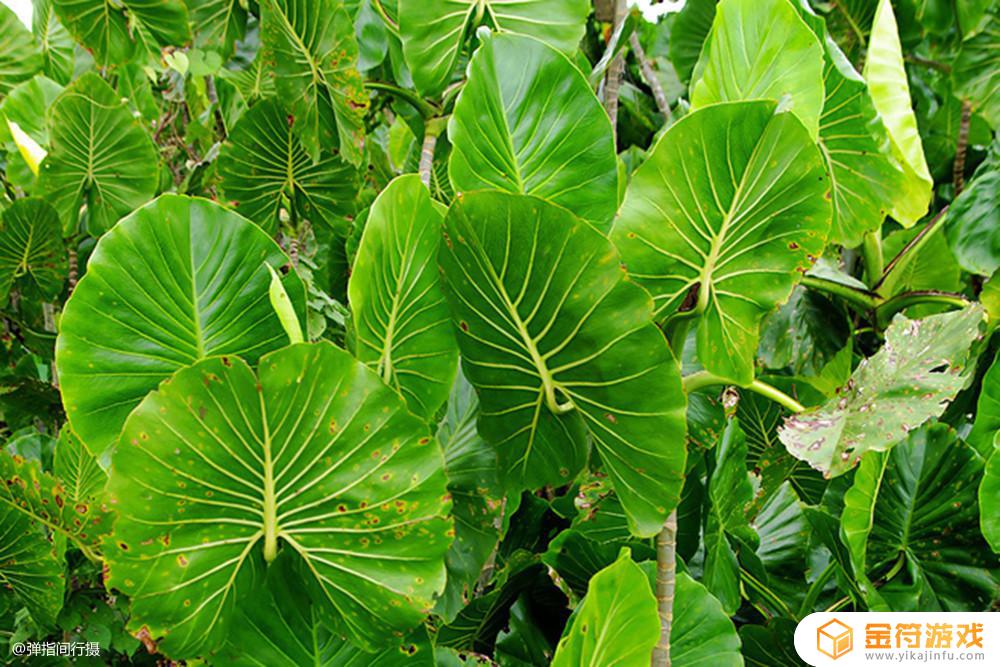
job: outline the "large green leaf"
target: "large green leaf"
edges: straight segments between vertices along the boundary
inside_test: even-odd
[[[487,40],[469,63],[469,78],[457,102],[449,124],[449,139],[453,146],[449,166],[450,179],[458,192],[487,188],[534,195],[557,203],[598,226],[608,225],[617,208],[618,171],[611,123],[582,73],[567,58],[554,49],[534,39],[515,35],[497,35]]]
[[[925,214],[931,201],[933,181],[928,169],[916,120],[911,104],[910,92],[905,69],[896,20],[889,0],[880,0],[873,22],[863,73],[875,107],[882,119],[888,132],[891,152],[903,169],[903,178],[888,214],[905,227],[911,226]]]
[[[281,210],[292,208],[297,219],[310,221],[317,225],[336,225],[339,217],[353,212],[358,186],[357,170],[337,156],[324,151],[317,163],[312,161],[294,131],[297,120],[287,115],[278,100],[264,99],[240,117],[219,153],[218,166],[224,198],[241,213],[272,234],[278,229]]]
[[[52,0],[56,14],[72,35],[92,53],[98,65],[115,65],[159,55],[160,48],[169,46],[182,47],[191,41],[186,3],[170,0],[119,0],[115,3],[108,0]]]
[[[393,637],[417,624],[430,609],[432,597],[444,587],[444,555],[452,535],[441,452],[425,426],[408,412],[401,398],[382,384],[372,371],[329,343],[295,345],[262,357],[258,375],[238,356],[213,357],[181,370],[143,401],[130,416],[113,459],[109,496],[121,511],[107,556],[108,584],[131,597],[130,630],[145,629],[167,656],[193,657],[220,645],[260,577],[264,564],[282,558],[295,572],[296,590],[309,596],[325,623],[367,648],[393,644]]]
[[[743,661],[740,652],[741,641],[735,627],[720,603],[706,588],[685,572],[679,572],[676,576],[674,609],[670,640],[671,667],[700,667],[708,663],[715,667],[742,667]]]
[[[1000,432],[1000,360],[995,360],[983,379],[977,406],[975,420],[973,428],[966,439],[984,458],[988,457],[992,454],[996,434]]]
[[[529,196],[482,192],[462,196],[453,204],[445,222],[446,236],[440,259],[467,377],[478,390],[482,407],[479,430],[497,449],[508,489],[567,484],[582,468],[588,455],[587,431],[629,517],[630,528],[640,536],[654,535],[679,499],[685,460],[685,399],[680,387],[679,369],[653,319],[649,296],[625,278],[615,249],[601,233],[562,208]]]
[[[128,217],[101,239],[90,259],[87,271],[65,306],[56,348],[56,360],[66,413],[74,429],[93,453],[100,455],[114,445],[127,415],[147,393],[178,369],[212,354],[241,355],[253,362],[263,354],[287,343],[286,334],[268,299],[269,276],[267,264],[277,267],[287,263],[287,257],[259,227],[210,201],[165,194]],[[282,281],[301,317],[305,289],[292,271]]]
[[[687,0],[673,22],[670,33],[669,46],[670,58],[681,80],[686,82],[690,80],[695,66],[701,53],[702,47],[712,27],[718,0]]]
[[[296,119],[296,127],[306,151],[314,162],[319,161],[322,147],[338,146],[340,153],[346,161],[356,166],[362,163],[365,141],[364,118],[369,102],[357,67],[358,49],[352,22],[342,0],[261,0],[261,39],[264,62],[274,73],[277,92]]]
[[[535,37],[566,53],[573,53],[584,34],[586,19],[591,10],[588,0],[552,0],[542,3],[519,0],[399,0],[399,23],[405,59],[410,68],[416,88],[426,95],[436,95],[449,83],[459,58],[467,34],[484,21],[502,31],[519,33]]]
[[[763,99],[780,100],[797,115],[813,139],[818,136],[819,120],[824,100],[823,73],[823,51],[819,41],[788,0],[719,0],[712,27],[694,71],[691,95],[692,106],[696,109],[713,103]]]
[[[57,214],[45,201],[37,198],[17,199],[10,207],[3,211],[0,227],[0,303],[5,303],[10,289],[16,286],[25,297],[46,300],[55,299],[61,291],[66,272],[66,254],[63,245],[61,228]]]
[[[823,406],[789,417],[779,432],[779,437],[792,455],[805,461],[828,476],[840,475],[850,469],[869,451],[883,451],[890,448],[930,418],[938,416],[964,386],[974,368],[970,348],[979,337],[983,316],[982,307],[974,305],[960,311],[930,316],[922,320],[911,320],[898,314],[885,333],[885,344],[876,354],[862,361],[844,387]]]
[[[59,214],[65,232],[76,232],[81,205],[87,205],[87,229],[95,236],[107,231],[118,219],[145,203],[155,194],[159,180],[158,153],[149,136],[137,122],[117,93],[96,73],[88,72],[75,81],[60,95],[51,111],[51,149],[41,166],[40,191]]]
[[[869,605],[873,610],[896,611],[983,611],[988,609],[1000,584],[1000,565],[979,533],[978,487],[983,474],[984,459],[945,425],[935,424],[917,430],[893,450],[865,458],[845,499],[840,531],[850,551],[851,563]],[[871,582],[879,578],[887,579],[876,588]]]
[[[387,384],[401,393],[413,413],[429,421],[447,398],[455,375],[458,354],[448,310],[439,282],[437,262],[442,216],[417,174],[410,174],[395,179],[381,192],[371,207],[352,271],[348,289],[356,336],[356,357],[374,368]]]
[[[659,320],[692,308],[702,315],[697,330],[698,358],[708,370],[744,386],[752,381],[759,321],[777,305],[788,299],[797,280],[823,249],[830,222],[829,184],[819,151],[795,115],[775,112],[776,103],[758,101],[712,105],[686,116],[665,133],[646,162],[633,175],[611,236],[632,276],[652,293]]]
[[[552,667],[600,667],[613,664],[623,667],[644,667],[649,664],[650,655],[659,638],[660,626],[656,602],[647,579],[641,568],[632,561],[628,549],[623,549],[617,561],[592,577],[585,600],[576,610],[556,650],[552,663]]]
[[[21,22],[17,15],[6,5],[0,4],[0,99],[19,83],[29,79],[42,68],[43,62],[35,44],[31,33]]]
[[[64,85],[70,82],[74,68],[74,42],[66,29],[58,19],[53,6],[53,0],[32,0],[32,30],[42,57],[44,73],[50,78]]]
[[[989,276],[1000,268],[1000,212],[997,207],[997,202],[1000,198],[1000,172],[993,168],[983,170],[953,202],[947,212],[945,223],[945,234],[952,252],[963,269],[984,276]]]
[[[975,110],[984,117],[994,129],[1000,127],[1000,17],[994,13],[990,13],[984,28],[979,34],[963,42],[959,54],[954,63],[952,75],[957,85],[958,94],[972,101]]]
[[[226,59],[232,54],[235,43],[245,38],[248,12],[245,3],[240,0],[186,0],[190,10],[192,24],[194,25],[194,42],[196,46],[215,50]]]
[[[984,536],[995,553],[1000,553],[1000,438],[994,442],[994,449],[985,465],[984,475],[979,490],[978,498],[980,505],[980,526]]]
[[[21,606],[26,607],[36,623],[44,628],[54,624],[63,603],[66,582],[63,563],[56,552],[56,547],[48,539],[42,527],[25,514],[6,502],[6,498],[0,494],[0,580],[0,602],[15,603],[15,610]]]

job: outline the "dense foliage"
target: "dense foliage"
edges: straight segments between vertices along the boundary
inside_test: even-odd
[[[821,610],[990,610],[1000,596],[1000,362],[995,360],[1000,316],[1000,142],[1000,11],[989,0],[694,0],[653,24],[611,0],[35,0],[31,30],[0,4],[0,438],[0,656],[26,641],[98,642],[97,663],[261,665],[734,665],[798,665],[790,644],[796,620]]]

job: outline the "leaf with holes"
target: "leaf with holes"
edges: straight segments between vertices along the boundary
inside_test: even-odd
[[[829,184],[819,151],[798,119],[792,113],[776,113],[774,102],[744,102],[713,105],[686,116],[663,135],[647,161],[634,173],[611,235],[632,277],[652,293],[658,319],[701,313],[697,334],[698,357],[706,369],[742,386],[753,380],[753,358],[758,345],[758,323],[772,308],[788,299],[797,281],[823,249],[830,223]]]
[[[186,3],[169,0],[121,0],[113,3],[108,0],[52,0],[56,14],[72,35],[93,54],[95,62],[101,66],[123,64],[135,60],[142,61],[159,55],[161,47],[181,47],[187,45],[191,39]]]
[[[287,337],[267,297],[270,278],[266,264],[279,268],[289,260],[277,245],[257,226],[210,201],[165,194],[125,219],[101,239],[90,259],[87,272],[66,304],[56,348],[56,360],[66,412],[75,432],[97,457],[112,448],[129,412],[155,387],[179,368],[215,354],[240,355],[254,363],[262,354],[287,344]],[[302,320],[305,297],[303,285],[293,271],[281,280]]]
[[[66,269],[66,257],[59,220],[55,211],[45,201],[35,198],[18,199],[3,212],[0,224],[0,302],[5,302],[12,287],[16,287],[24,297],[44,300],[54,300],[61,290],[65,279]]]
[[[238,357],[211,357],[179,371],[146,398],[130,416],[114,458],[107,492],[120,513],[108,545],[108,584],[131,597],[131,631],[145,630],[167,656],[191,659],[220,644],[262,580],[265,565],[291,567],[296,589],[308,596],[326,625],[365,648],[384,647],[421,621],[445,583],[444,555],[453,533],[440,448],[425,426],[408,412],[403,401],[362,364],[329,343],[295,345],[262,357],[257,375]]]

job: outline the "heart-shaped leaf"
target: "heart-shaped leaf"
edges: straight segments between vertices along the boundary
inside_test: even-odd
[[[989,13],[984,28],[976,35],[962,42],[961,49],[954,63],[952,74],[959,94],[972,101],[975,110],[984,117],[994,129],[1000,127],[1000,17],[995,13]]]
[[[2,98],[19,83],[29,79],[43,67],[43,61],[36,47],[31,33],[24,25],[12,9],[5,5],[0,5],[0,98]]]
[[[457,63],[467,34],[485,20],[500,31],[524,34],[541,40],[566,53],[573,53],[585,33],[586,20],[591,8],[588,0],[550,0],[543,4],[518,0],[399,0],[399,23],[405,59],[410,68],[416,88],[426,95],[436,95],[449,83]]]
[[[37,198],[26,198],[17,200],[3,212],[0,228],[0,303],[5,303],[10,289],[16,285],[25,297],[49,300],[56,298],[61,290],[66,275],[66,257],[58,215],[45,201]]]
[[[365,139],[363,119],[369,103],[357,66],[358,49],[352,20],[342,0],[261,0],[261,45],[264,62],[274,74],[277,92],[296,119],[296,128],[308,155],[316,162],[320,160],[321,147],[337,145],[344,160],[356,166],[362,163]]]
[[[691,92],[692,107],[697,109],[714,103],[764,99],[779,100],[798,116],[812,138],[817,138],[824,97],[822,48],[816,37],[788,0],[719,0],[712,27],[694,71]]]
[[[822,253],[830,222],[829,184],[820,153],[795,115],[775,112],[774,102],[758,101],[712,105],[684,117],[665,133],[646,162],[634,173],[611,236],[632,276],[652,293],[658,319],[701,313],[697,334],[698,359],[707,370],[743,386],[752,382],[759,322],[772,308],[788,299],[793,288],[813,259]]]
[[[114,456],[108,492],[120,512],[108,550],[108,584],[131,597],[130,630],[144,628],[169,657],[193,657],[220,646],[240,607],[246,604],[264,565],[293,567],[297,590],[308,595],[325,624],[364,647],[384,647],[421,620],[445,582],[444,554],[452,538],[441,451],[423,424],[408,412],[401,398],[382,384],[376,375],[345,352],[325,343],[295,345],[262,357],[258,375],[239,357],[213,357],[181,370],[143,401],[130,416]]]
[[[442,216],[417,174],[397,177],[382,191],[370,209],[348,287],[356,335],[356,357],[374,368],[387,384],[401,393],[412,411],[425,420],[430,420],[447,398],[455,375],[458,355],[447,306],[439,284],[437,262]]]
[[[278,230],[280,211],[291,207],[297,219],[308,220],[318,225],[337,225],[341,216],[353,212],[358,186],[357,170],[330,153],[323,152],[319,161],[313,163],[294,131],[296,119],[285,113],[277,99],[266,99],[256,104],[240,117],[219,153],[218,166],[224,197],[236,207],[240,213],[254,221],[271,234]]]
[[[678,501],[685,463],[685,397],[680,389],[679,368],[652,319],[652,305],[647,294],[626,279],[614,248],[599,231],[557,206],[529,196],[482,192],[462,196],[453,204],[445,221],[446,235],[440,258],[466,376],[478,390],[481,403],[480,433],[496,447],[507,487],[514,490],[570,482],[585,464],[588,452],[587,431],[625,508],[632,531],[641,537],[655,534]]]
[[[1000,173],[994,167],[977,176],[949,207],[945,223],[945,235],[952,252],[963,269],[984,276],[989,276],[1000,268],[1000,212],[996,206],[1000,193]]]
[[[805,461],[829,477],[842,474],[854,466],[868,450],[883,451],[891,447],[930,418],[940,415],[947,405],[964,386],[974,367],[970,349],[979,336],[983,317],[982,307],[975,305],[959,311],[930,316],[922,320],[910,320],[898,314],[885,333],[885,344],[875,355],[862,361],[844,387],[823,406],[790,417],[779,431],[779,437],[792,455]]]
[[[122,221],[101,239],[90,259],[87,271],[65,306],[56,348],[56,360],[66,412],[75,432],[98,457],[113,445],[126,417],[145,395],[178,369],[212,354],[238,354],[254,362],[259,356],[284,345],[288,338],[268,299],[269,276],[267,264],[277,267],[289,261],[279,247],[256,225],[210,201],[165,194]],[[282,281],[302,320],[305,298],[304,287],[292,271]]]
[[[195,27],[194,42],[197,47],[216,50],[225,60],[232,54],[235,42],[244,40],[248,13],[246,4],[240,0],[187,0],[191,16],[192,23]]]
[[[191,41],[186,3],[170,0],[119,0],[113,3],[108,0],[51,0],[59,18],[73,36],[92,53],[97,64],[104,66],[143,60],[154,54],[159,55],[160,48],[168,46],[182,47]]]
[[[58,212],[65,232],[76,232],[81,205],[87,204],[88,229],[95,237],[108,230],[117,220],[148,201],[155,193],[159,182],[158,153],[148,135],[134,118],[118,94],[96,73],[88,72],[76,80],[60,95],[51,111],[51,149],[41,167],[40,192]]]
[[[448,172],[456,190],[496,189],[513,193],[532,194],[562,205],[597,226],[607,226],[616,211],[618,199],[618,171],[611,123],[580,70],[556,50],[530,37],[500,34],[487,40],[469,63],[469,79],[459,97],[447,131],[453,148]]]
[[[32,31],[41,54],[44,74],[64,86],[69,83],[74,69],[74,42],[69,33],[56,16],[52,0],[32,0]]]

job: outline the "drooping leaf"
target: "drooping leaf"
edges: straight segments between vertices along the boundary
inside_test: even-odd
[[[628,667],[644,667],[649,664],[650,655],[659,638],[660,626],[656,602],[647,579],[641,568],[632,561],[628,549],[623,549],[617,561],[592,577],[583,603],[576,610],[556,650],[552,663],[552,667],[595,667],[612,664]]]
[[[693,108],[697,109],[714,103],[767,99],[778,101],[798,116],[813,139],[817,138],[824,97],[823,74],[823,51],[819,41],[788,0],[719,0],[712,27],[693,75],[691,98]]]
[[[973,180],[953,202],[947,212],[945,221],[945,234],[952,253],[964,270],[988,277],[1000,268],[1000,213],[996,205],[1000,195],[1000,173],[995,169],[987,169]]]
[[[413,413],[429,421],[447,398],[455,375],[458,355],[449,313],[439,282],[437,262],[442,216],[417,174],[397,177],[381,192],[371,207],[353,267],[348,289],[356,336],[356,356],[375,370],[386,383],[402,394]]]
[[[981,454],[984,458],[988,458],[992,453],[996,434],[1000,431],[1000,360],[994,360],[993,364],[982,380],[982,386],[978,401],[973,429],[966,438],[967,442]]]
[[[962,42],[961,48],[953,66],[952,75],[957,87],[957,94],[972,101],[974,109],[985,118],[994,129],[1000,127],[1000,18],[994,13],[989,13],[984,28],[975,36]]]
[[[63,603],[66,584],[64,566],[40,524],[34,523],[29,516],[10,504],[5,496],[0,494],[0,561],[0,603],[12,604],[16,610],[20,605],[26,607],[36,623],[44,628],[54,625]],[[0,460],[4,460],[7,455],[0,452]]]
[[[42,58],[42,71],[51,79],[63,85],[69,84],[74,68],[74,43],[67,30],[58,19],[53,8],[53,0],[32,0],[32,30]]]
[[[533,197],[484,192],[465,195],[453,204],[445,221],[446,236],[440,259],[466,375],[479,392],[482,410],[478,429],[497,449],[506,485],[515,490],[569,482],[586,463],[588,431],[623,505],[633,533],[644,536],[654,535],[678,500],[685,462],[685,400],[679,385],[679,368],[652,320],[652,305],[647,294],[626,280],[614,248],[600,232],[558,207]]]
[[[466,35],[484,21],[504,32],[512,32],[532,36],[545,42],[565,53],[573,53],[584,34],[586,18],[590,11],[590,3],[586,0],[551,0],[543,4],[513,0],[399,0],[399,23],[405,59],[411,70],[416,88],[426,95],[436,95],[448,84],[457,64]]]
[[[701,313],[697,331],[698,357],[706,369],[744,386],[753,380],[753,358],[758,346],[758,324],[766,314],[789,297],[794,286],[814,258],[821,254],[830,222],[829,185],[820,153],[795,115],[775,112],[775,103],[759,101],[712,105],[686,116],[665,133],[646,162],[633,175],[611,236],[632,276],[652,293],[658,320],[692,308]]]
[[[715,14],[718,0],[687,0],[674,20],[671,29],[669,43],[670,58],[681,80],[685,82],[690,81],[693,71],[701,53],[702,47],[711,29]]]
[[[32,34],[24,25],[12,9],[5,5],[0,5],[0,100],[20,82],[30,79],[43,67],[43,61],[34,42]]]
[[[238,356],[212,357],[180,371],[143,400],[126,422],[120,448],[115,451],[108,493],[120,512],[108,552],[109,584],[132,598],[130,630],[145,629],[166,655],[193,657],[220,645],[259,578],[264,563],[277,557],[294,569],[297,592],[307,594],[328,627],[369,649],[391,645],[393,635],[417,625],[444,584],[444,555],[451,538],[442,459],[438,444],[395,394],[349,354],[325,343],[295,345],[262,357],[258,375]]]
[[[59,214],[64,232],[76,232],[81,205],[86,205],[88,214],[88,231],[96,236],[106,231],[118,220],[146,202],[155,194],[158,183],[158,153],[149,136],[139,125],[114,90],[94,72],[88,72],[76,80],[60,95],[51,111],[51,149],[41,168],[40,194],[49,201]]]
[[[357,65],[358,49],[352,21],[341,0],[262,0],[261,5],[261,47],[265,65],[274,73],[277,92],[296,120],[296,128],[306,152],[314,162],[319,161],[323,147],[337,146],[343,159],[356,166],[361,164],[365,145],[364,116],[369,103]]]
[[[68,426],[64,426],[60,433],[55,452],[53,466],[53,475],[62,482],[70,501],[77,503],[99,498],[107,482],[107,474],[96,459]]]
[[[310,221],[315,225],[338,225],[341,217],[354,211],[354,201],[358,188],[357,170],[339,157],[325,151],[318,162],[312,162],[294,130],[298,119],[286,114],[276,99],[264,99],[241,116],[219,153],[218,166],[224,198],[235,206],[239,213],[254,221],[271,234],[278,230],[281,210],[293,207],[297,219]]]
[[[246,32],[246,25],[248,13],[245,4],[239,0],[187,0],[194,30],[194,43],[197,47],[216,50],[225,60],[232,54],[235,42],[244,39]]]
[[[674,606],[670,640],[671,667],[693,667],[710,664],[714,667],[742,667],[743,661],[740,652],[741,641],[735,627],[720,603],[706,588],[685,572],[679,572],[676,577]]]
[[[182,47],[191,41],[186,3],[169,0],[123,0],[113,3],[108,0],[51,0],[56,14],[74,38],[90,51],[98,65],[117,65],[159,54],[160,48],[169,46]]]
[[[34,198],[25,198],[17,200],[3,212],[0,224],[0,302],[5,303],[12,287],[16,286],[25,297],[51,301],[57,297],[62,288],[66,272],[66,254],[63,244],[61,227],[55,210],[42,199]]]
[[[979,509],[976,492],[983,475],[984,459],[945,425],[933,424],[915,431],[898,447],[865,458],[846,497],[841,526],[842,537],[848,545],[855,575],[870,607],[877,611],[980,611],[988,609],[1000,582],[1000,565],[979,533]],[[897,573],[876,587],[871,582],[893,571]]]
[[[974,305],[959,311],[930,316],[922,320],[911,320],[898,314],[885,333],[885,344],[876,354],[862,361],[840,393],[818,408],[789,417],[779,432],[779,437],[792,455],[805,461],[829,477],[839,475],[854,467],[867,451],[886,451],[930,418],[938,416],[963,387],[975,365],[970,349],[980,335],[983,313],[981,306]]]
[[[453,147],[449,165],[450,178],[457,191],[492,189],[538,196],[561,205],[599,227],[606,228],[617,207],[618,174],[613,136],[609,119],[581,72],[561,53],[537,40],[522,36],[501,34],[488,39],[469,63],[469,79],[457,102],[447,130]]]
[[[288,338],[268,300],[269,274],[266,265],[281,266],[289,260],[277,245],[257,226],[212,202],[165,194],[128,217],[102,238],[90,259],[88,269],[65,306],[55,355],[64,402],[73,430],[98,457],[114,445],[127,415],[150,391],[179,368],[214,354],[240,355],[253,362],[263,354],[286,344]],[[304,288],[294,272],[289,272],[282,281],[300,315],[304,306]]]
[[[926,213],[931,200],[933,181],[928,169],[915,116],[913,111],[897,25],[890,0],[880,0],[873,22],[863,74],[871,95],[872,100],[888,131],[891,153],[903,170],[902,182],[888,213],[904,227],[910,227]]]

